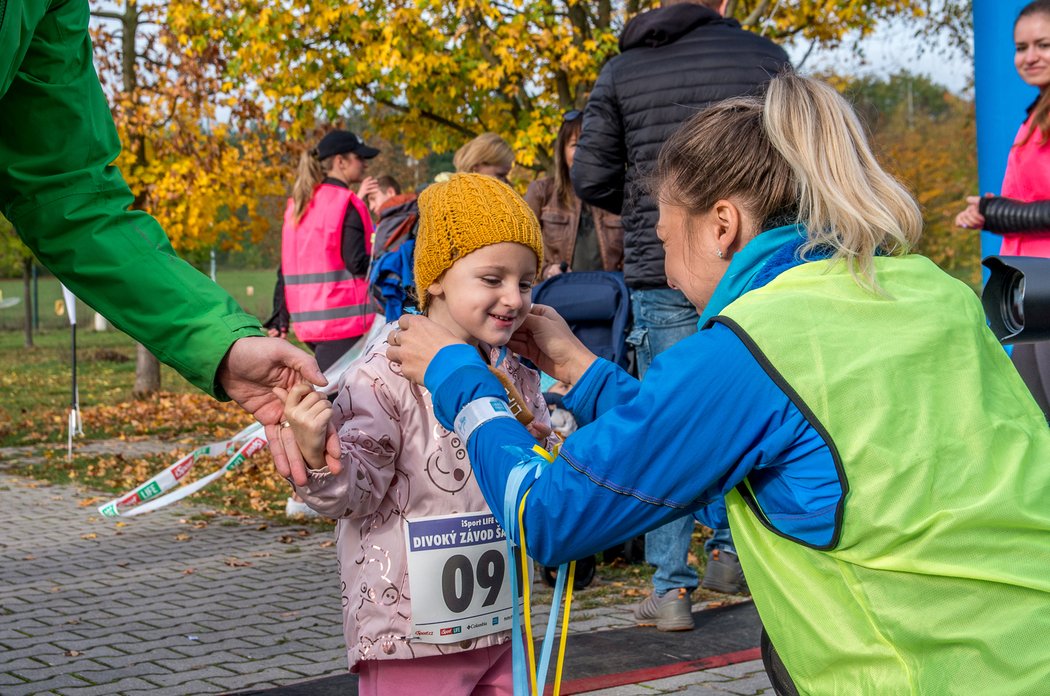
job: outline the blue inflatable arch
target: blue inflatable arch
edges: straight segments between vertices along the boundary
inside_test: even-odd
[[[1035,99],[1037,92],[1022,81],[1014,68],[1013,25],[1017,15],[1029,0],[973,0],[976,120],[979,190],[982,195],[988,191],[998,195],[1005,170],[1008,153],[1018,129],[1025,117],[1025,109]],[[996,235],[982,233],[982,257],[998,253],[1000,240]]]

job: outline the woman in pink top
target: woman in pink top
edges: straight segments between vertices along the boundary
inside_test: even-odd
[[[338,520],[336,529],[345,635],[351,670],[360,674],[359,695],[412,693],[454,696],[465,694],[512,695],[510,575],[515,565],[505,554],[506,544],[472,472],[464,441],[438,423],[430,393],[406,379],[386,357],[387,342],[396,340],[393,323],[345,374],[333,406],[306,384],[284,393],[286,425],[280,432],[290,452],[300,451],[309,469],[308,481],[295,489],[314,510]],[[507,389],[514,411],[533,433],[549,449],[549,414],[539,390],[539,376],[503,347],[529,314],[532,287],[542,263],[542,240],[537,220],[522,198],[503,182],[481,174],[454,174],[447,182],[430,185],[419,197],[420,229],[415,252],[415,276],[422,312],[480,352]],[[330,423],[338,430],[343,469],[334,475],[324,463],[325,432]]]
[[[1010,152],[1001,191],[1003,197],[1025,202],[1050,200],[1050,86],[1050,0],[1035,0],[1022,9],[1015,23],[1015,67],[1024,82],[1039,89],[1039,97],[1029,109],[1029,116],[1020,129]],[[1015,365],[1044,412],[1050,418],[1050,344],[1015,344],[1012,356]],[[1000,255],[1041,257],[1050,258],[1050,231],[1043,233],[1003,234]],[[980,196],[967,197],[968,207],[957,216],[956,223],[960,227],[982,229],[986,222],[979,210]]]

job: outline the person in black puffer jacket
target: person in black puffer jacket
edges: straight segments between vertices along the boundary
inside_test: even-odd
[[[639,15],[626,24],[619,43],[621,53],[604,65],[585,108],[583,125],[571,173],[573,186],[581,200],[622,216],[624,231],[624,277],[630,290],[634,325],[628,340],[635,347],[639,376],[643,376],[654,356],[696,331],[697,311],[679,291],[667,287],[662,244],[656,235],[657,205],[645,191],[645,179],[665,140],[698,109],[728,98],[761,92],[770,78],[791,67],[786,52],[771,41],[741,28],[737,21],[723,16],[725,0],[664,1],[662,7]],[[693,627],[690,596],[700,579],[686,561],[694,522],[687,516],[646,534],[646,561],[656,566],[653,594],[635,609],[636,621],[665,631],[688,630]],[[703,587],[724,592],[739,592],[746,588],[726,521],[705,546],[708,558]]]

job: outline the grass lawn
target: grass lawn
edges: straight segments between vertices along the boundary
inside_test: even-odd
[[[0,331],[0,391],[0,446],[52,441],[56,442],[65,437],[65,415],[72,401],[70,329],[43,331],[35,335],[33,348],[24,347],[22,333],[15,331]],[[135,342],[119,331],[96,332],[78,328],[78,386],[81,408],[110,406],[129,400],[135,372]],[[178,395],[197,391],[171,368],[162,365],[161,383],[164,390]],[[85,421],[85,428],[94,436],[113,429]],[[62,426],[54,432],[50,424],[57,416]]]
[[[41,329],[34,333],[34,347],[25,348],[22,326],[24,307],[20,305],[0,311],[0,371],[0,445],[9,445],[59,441],[65,434],[65,416],[71,401],[71,369],[70,330],[66,316],[55,315],[55,302],[62,298],[59,283],[52,276],[39,279]],[[106,414],[105,419],[87,419],[93,408],[114,407],[127,402],[134,382],[136,347],[131,338],[111,327],[108,331],[96,332],[93,328],[93,311],[78,301],[77,360],[80,402],[85,414],[85,430],[89,437],[104,437],[118,435],[176,435],[181,430],[199,432],[203,423],[175,417],[146,422],[130,413]],[[218,280],[245,308],[263,318],[270,314],[275,274],[273,270],[231,270],[218,272]],[[197,394],[196,390],[171,368],[162,365],[161,384],[167,396]],[[21,279],[0,280],[3,297],[19,297],[22,293]],[[142,404],[132,404],[124,411],[134,411]]]
[[[229,292],[243,308],[264,320],[269,316],[272,310],[272,299],[276,276],[275,269],[251,270],[220,270],[216,274],[217,283]],[[57,279],[49,275],[43,275],[38,278],[37,292],[39,305],[38,316],[40,329],[60,329],[68,326],[68,319],[65,315],[59,316],[55,310],[56,302],[62,299],[61,287]],[[0,279],[0,298],[21,298],[22,302],[12,307],[0,310],[0,331],[23,329],[25,293],[22,278]],[[79,300],[77,306],[78,325],[90,330],[95,312]]]

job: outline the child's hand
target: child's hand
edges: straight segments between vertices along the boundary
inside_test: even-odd
[[[323,394],[314,390],[310,385],[301,383],[294,386],[288,391],[275,389],[275,393],[285,401],[284,412],[285,421],[291,430],[297,445],[308,467],[312,469],[319,469],[325,467],[325,442],[332,411],[331,404]]]

